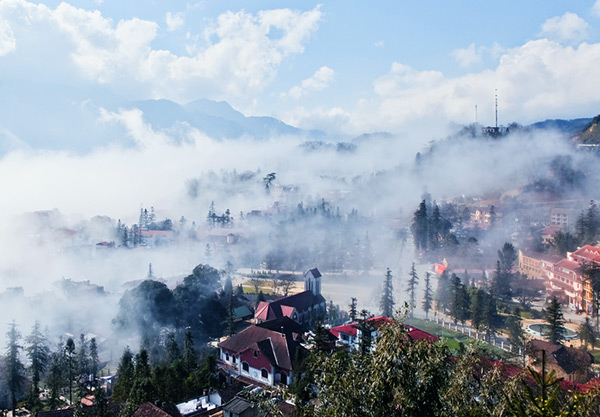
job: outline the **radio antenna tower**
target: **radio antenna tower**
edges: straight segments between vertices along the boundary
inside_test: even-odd
[[[479,106],[475,105],[475,124],[479,123],[478,122],[478,107]]]
[[[496,130],[498,127],[498,100],[497,89],[495,89],[495,124]]]

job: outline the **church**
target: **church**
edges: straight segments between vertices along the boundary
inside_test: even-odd
[[[255,313],[255,323],[260,323],[284,317],[288,317],[300,324],[311,326],[318,318],[323,318],[326,314],[326,301],[321,294],[321,280],[322,276],[318,268],[313,268],[304,273],[304,291],[275,301],[265,302],[260,302]]]

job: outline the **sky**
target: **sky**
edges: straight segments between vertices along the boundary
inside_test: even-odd
[[[93,108],[99,126],[106,122],[98,108],[128,101],[165,98],[183,104],[201,98],[226,101],[246,115],[269,115],[301,128],[350,135],[380,131],[399,133],[408,131],[429,132],[475,121],[488,126],[494,123],[494,95],[498,96],[500,124],[518,123],[525,124],[549,118],[594,117],[599,111],[600,85],[595,77],[600,63],[600,1],[505,1],[501,2],[391,1],[368,2],[343,0],[320,3],[289,1],[129,1],[97,0],[64,2],[52,1],[1,0],[0,5],[0,107],[6,116],[0,119],[0,133],[6,141],[30,141],[32,132],[40,138],[34,145],[68,149],[71,143],[61,143],[61,122],[76,130],[79,109]],[[16,124],[29,128],[27,138],[15,128]],[[64,109],[60,117],[46,115]]]

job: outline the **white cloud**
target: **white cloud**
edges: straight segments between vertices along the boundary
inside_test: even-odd
[[[539,36],[562,42],[578,42],[588,38],[588,32],[589,24],[583,19],[576,14],[571,12],[566,12],[564,15],[551,18],[546,21],[542,26]]]
[[[183,26],[185,22],[184,17],[184,13],[180,12],[175,13],[167,12],[165,18],[165,19],[167,26],[167,30],[169,31],[173,31]]]
[[[525,124],[549,118],[568,118],[594,116],[600,106],[600,86],[597,82],[595,68],[600,68],[600,44],[582,43],[576,48],[545,39],[539,39],[505,51],[496,67],[456,77],[449,77],[438,71],[421,71],[403,63],[395,62],[388,73],[376,79],[373,84],[374,96],[363,99],[353,108],[345,105],[343,114],[326,109],[312,109],[296,108],[283,115],[284,119],[306,129],[326,126],[335,124],[348,133],[358,134],[367,131],[387,130],[395,133],[413,128],[425,133],[423,138],[435,137],[434,129],[443,129],[451,123],[474,123],[474,106],[478,105],[479,123],[490,125],[494,123],[494,90],[498,88],[499,104],[499,122],[506,125],[514,121]]]
[[[12,29],[9,23],[4,20],[0,20],[0,56],[8,54],[16,49],[16,40],[13,33]]]
[[[302,81],[300,85],[292,87],[284,96],[287,95],[295,99],[299,99],[308,92],[317,92],[322,90],[330,84],[334,76],[334,70],[326,66],[322,66],[310,77]]]
[[[188,56],[178,55],[168,50],[154,49],[151,44],[157,37],[158,23],[134,18],[114,22],[99,11],[87,11],[62,2],[54,10],[42,4],[37,5],[24,0],[2,0],[0,4],[0,16],[8,20],[14,31],[14,37],[7,28],[1,32],[5,51],[22,38],[27,38],[31,41],[25,53],[32,57],[49,48],[44,39],[60,39],[60,50],[69,62],[60,62],[56,55],[53,63],[63,71],[74,64],[78,74],[59,74],[71,78],[75,75],[96,83],[109,84],[126,94],[142,97],[161,97],[183,102],[201,96],[212,98],[246,97],[260,92],[275,76],[282,61],[291,55],[303,53],[306,42],[317,29],[322,16],[319,6],[306,12],[291,9],[266,10],[253,14],[244,11],[223,13],[201,34],[202,44],[186,45],[186,49],[195,53]],[[171,15],[171,28],[178,24],[179,15]],[[38,71],[49,71],[41,66]],[[56,42],[52,46],[59,50]]]
[[[384,47],[384,42],[385,41],[381,40],[374,43],[374,45],[375,47],[382,48]]]
[[[594,16],[599,17],[600,17],[600,0],[597,0],[592,7],[591,12]]]
[[[471,43],[468,48],[462,49],[457,49],[452,52],[452,54],[455,59],[461,67],[469,67],[473,65],[473,64],[477,64],[482,62],[482,55],[475,50],[475,44]]]

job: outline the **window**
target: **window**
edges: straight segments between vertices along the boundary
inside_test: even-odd
[[[254,351],[253,354],[254,352],[254,357],[257,358],[258,356],[258,351]]]
[[[267,379],[268,379],[268,374],[267,370],[263,368],[262,370],[261,368],[261,374],[262,378]]]
[[[249,372],[249,364],[246,362],[242,362],[242,368],[244,372]]]
[[[226,355],[226,361],[229,361],[230,359],[228,352]]]
[[[232,356],[232,363],[234,363],[235,365],[236,361],[236,357],[234,356]]]

